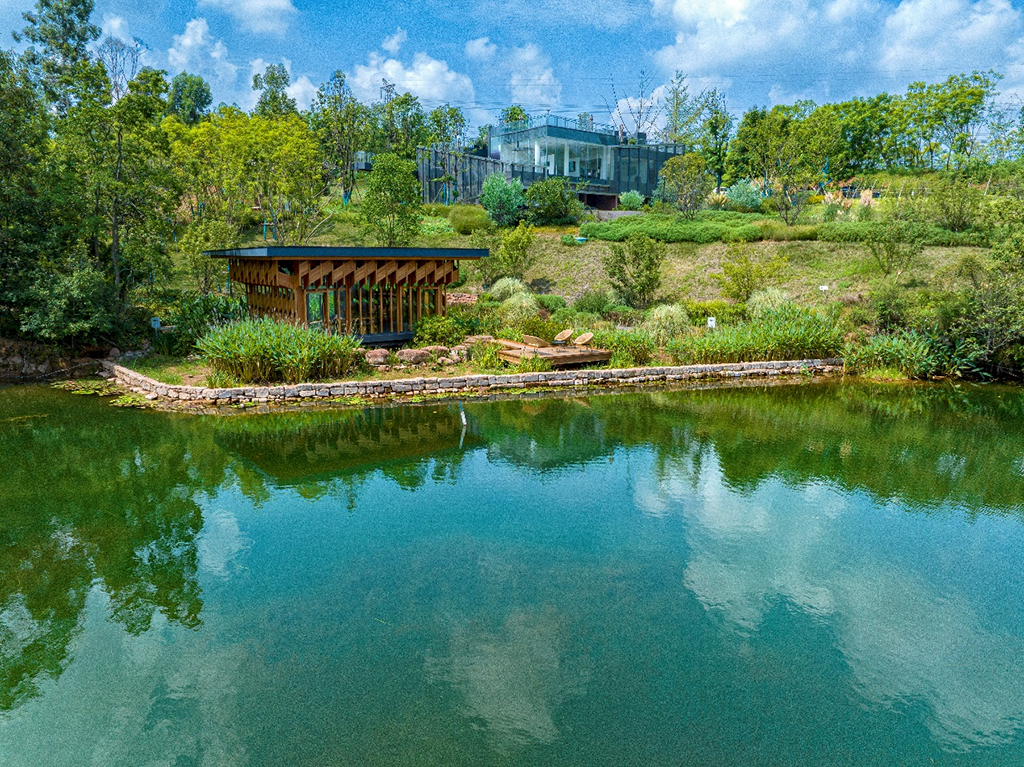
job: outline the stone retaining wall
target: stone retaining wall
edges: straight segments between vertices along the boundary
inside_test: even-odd
[[[713,378],[725,379],[758,376],[774,377],[808,373],[818,375],[842,372],[842,359],[825,359],[668,367],[649,367],[629,369],[573,370],[501,375],[472,375],[452,377],[425,377],[391,380],[378,380],[212,389],[160,383],[128,368],[106,361],[102,364],[116,381],[125,387],[153,398],[226,404],[245,402],[266,403],[349,397],[380,398],[429,394],[474,394],[521,389],[619,386]]]

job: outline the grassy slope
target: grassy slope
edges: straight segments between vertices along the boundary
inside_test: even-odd
[[[822,300],[820,285],[829,284],[828,300],[868,294],[883,278],[869,251],[861,245],[807,241],[754,243],[753,247],[768,257],[780,252],[789,258],[790,267],[780,285],[794,300],[816,304]],[[572,299],[589,289],[604,289],[608,286],[601,260],[613,244],[595,239],[578,247],[565,247],[558,239],[566,233],[576,234],[576,227],[539,227],[533,248],[538,260],[527,274],[527,281],[536,281],[536,286]],[[704,245],[676,243],[668,245],[668,254],[660,296],[669,300],[691,299],[706,300],[720,297],[718,283],[709,275],[720,271],[720,262],[726,252],[726,245],[719,243]],[[984,255],[986,250],[971,248],[928,248],[915,266],[903,276],[902,282],[920,288],[932,287],[948,277],[948,269],[968,253]],[[341,213],[319,230],[310,243],[316,245],[358,245],[368,242],[358,230],[353,213]],[[468,236],[420,236],[413,244],[417,246],[471,248]],[[245,245],[263,245],[262,229],[247,233]],[[479,289],[480,283],[470,268],[467,289]]]

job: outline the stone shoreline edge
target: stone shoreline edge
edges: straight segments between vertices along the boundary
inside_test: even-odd
[[[288,403],[341,397],[386,398],[427,395],[476,395],[502,391],[513,392],[517,389],[576,389],[590,387],[632,386],[653,383],[666,383],[705,379],[732,379],[762,376],[823,375],[842,373],[845,367],[841,358],[802,360],[594,370],[567,370],[531,373],[492,375],[481,374],[452,377],[419,377],[415,378],[227,388],[208,388],[165,384],[110,361],[101,361],[102,366],[120,386],[155,399],[224,405],[243,403]]]

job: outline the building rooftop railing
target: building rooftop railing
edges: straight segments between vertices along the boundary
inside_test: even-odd
[[[528,130],[540,127],[549,126],[558,127],[617,136],[619,131],[609,125],[594,122],[592,117],[582,118],[567,118],[548,114],[529,117],[525,120],[504,123],[494,127],[494,132],[499,135]]]

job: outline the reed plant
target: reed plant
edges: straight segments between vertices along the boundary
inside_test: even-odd
[[[361,360],[359,339],[351,336],[333,335],[317,329],[311,329],[278,322],[268,318],[243,320],[209,330],[197,343],[197,347],[214,370],[242,384],[283,382],[292,383],[312,380],[336,378],[347,374],[358,366]]]
[[[902,330],[895,333],[874,335],[859,344],[848,343],[843,354],[846,369],[851,372],[863,373],[875,370],[894,370],[909,378],[926,378],[939,372],[942,367],[940,357],[929,338],[922,334],[912,330]]]
[[[844,334],[838,311],[833,308],[822,310],[787,304],[763,312],[758,322],[725,326],[714,329],[698,329],[669,343],[666,350],[675,364],[710,364],[836,357],[842,352],[844,341]]]

